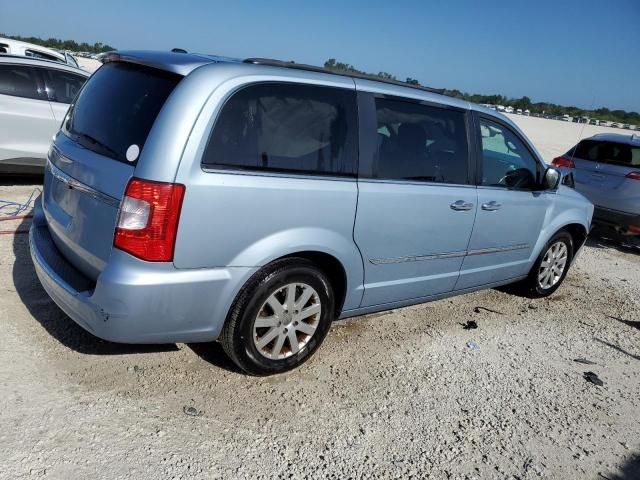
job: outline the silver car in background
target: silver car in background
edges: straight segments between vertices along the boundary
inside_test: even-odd
[[[635,236],[640,235],[640,135],[598,134],[581,141],[564,155],[553,160],[554,165],[566,171],[573,172],[576,189],[595,204],[594,222],[612,227],[620,233]]]
[[[0,173],[42,173],[48,149],[53,136],[58,130],[69,106],[90,74],[83,70],[60,63],[21,56],[0,54]]]

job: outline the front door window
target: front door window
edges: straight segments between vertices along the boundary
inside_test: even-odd
[[[541,172],[540,165],[517,136],[506,127],[488,120],[480,119],[480,126],[482,145],[482,177],[481,186],[501,187],[524,190],[534,190],[539,183]]]

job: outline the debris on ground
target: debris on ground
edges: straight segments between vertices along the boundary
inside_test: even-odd
[[[604,382],[600,379],[596,373],[588,371],[589,372],[584,372],[584,376],[585,380],[597,386],[603,386]]]
[[[188,407],[184,406],[183,411],[186,415],[198,417],[203,415],[203,411],[197,410],[195,407],[191,406]]]
[[[474,308],[474,312],[476,313],[480,313],[481,310],[485,310],[485,311],[502,315],[505,313],[498,311],[485,307],[481,306],[477,306]]]
[[[580,320],[577,321],[582,324],[590,327],[595,328],[595,325],[585,322],[584,322]]]
[[[464,330],[476,329],[479,327],[478,326],[477,322],[473,320],[470,320],[465,323],[461,323],[460,325],[462,325]]]
[[[578,358],[573,360],[575,362],[587,365],[596,365],[596,362],[583,358]]]
[[[476,342],[470,341],[468,342],[467,343],[467,347],[472,350],[480,350],[480,347]]]

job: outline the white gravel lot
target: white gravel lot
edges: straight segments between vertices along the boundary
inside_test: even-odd
[[[295,372],[268,378],[247,377],[234,369],[217,345],[124,346],[100,341],[69,320],[45,294],[35,275],[25,234],[1,234],[0,239],[0,322],[3,332],[0,359],[0,478],[110,478],[288,478],[617,479],[640,479],[640,255],[638,249],[598,237],[592,238],[559,291],[548,299],[534,301],[492,290],[336,323],[316,356]],[[582,125],[517,116],[516,120],[549,160],[574,144]],[[0,199],[26,201],[33,185],[7,185],[0,181]],[[0,222],[0,230],[27,229],[30,219]],[[582,376],[591,370],[605,383],[600,387],[586,381]],[[474,319],[480,328],[466,331],[461,325]],[[582,357],[596,363],[587,366],[573,361]],[[468,349],[467,342],[476,342],[479,350]]]

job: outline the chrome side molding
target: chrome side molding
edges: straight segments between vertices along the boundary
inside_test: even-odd
[[[393,264],[420,261],[434,260],[441,259],[480,255],[505,252],[530,248],[530,244],[516,244],[516,245],[500,247],[480,249],[456,252],[452,252],[440,254],[427,255],[409,256],[390,258],[374,259],[370,259],[369,262],[375,265]]]
[[[449,258],[464,257],[466,254],[465,250],[460,252],[451,252],[447,253],[430,255],[410,256],[406,256],[393,258],[373,259],[368,260],[374,265],[404,263],[408,262],[421,261]]]
[[[528,244],[516,244],[516,245],[500,247],[471,250],[467,251],[467,255],[471,256],[505,252],[517,250],[527,249],[531,246]]]

